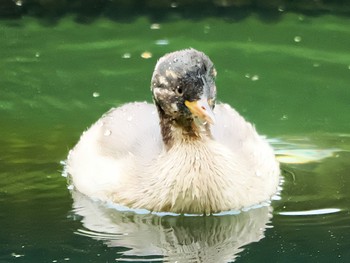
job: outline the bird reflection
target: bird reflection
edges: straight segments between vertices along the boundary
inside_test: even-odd
[[[104,203],[96,202],[76,191],[72,191],[74,213],[82,217],[82,222],[85,230],[81,229],[77,231],[78,234],[88,236],[98,240],[102,240],[107,246],[128,248],[119,258],[121,260],[144,261],[146,256],[148,261],[179,262],[232,262],[243,249],[242,247],[253,242],[257,242],[263,238],[266,228],[272,217],[272,207],[264,206],[235,214],[215,216],[180,216],[167,215],[161,216],[153,214],[140,214],[130,211],[119,211],[114,207],[110,207]]]

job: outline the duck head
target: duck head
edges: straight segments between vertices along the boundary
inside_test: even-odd
[[[203,53],[193,49],[187,49],[167,54],[159,59],[158,63],[156,64],[151,83],[151,88],[154,101],[159,113],[160,123],[163,139],[166,144],[170,144],[175,139],[173,131],[177,129],[182,131],[180,134],[184,136],[188,136],[194,139],[198,139],[204,134],[210,135],[209,126],[215,123],[213,111],[215,105],[216,93],[215,79],[216,71],[213,64],[209,58]]]

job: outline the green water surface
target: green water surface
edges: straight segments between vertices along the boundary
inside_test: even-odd
[[[171,17],[157,21],[141,16],[128,21],[116,21],[100,18],[89,24],[76,23],[72,17],[64,17],[52,26],[38,19],[26,16],[19,20],[0,20],[0,223],[0,262],[116,262],[120,261],[223,262],[349,262],[350,256],[350,18],[331,15],[310,16],[285,12],[278,21],[264,21],[253,13],[240,21],[211,16],[198,19]],[[157,59],[167,52],[192,47],[203,51],[212,59],[217,69],[218,99],[232,105],[248,120],[254,123],[260,133],[267,136],[282,163],[284,180],[281,196],[272,202],[272,207],[262,207],[238,214],[218,217],[184,217],[145,215],[137,215],[95,202],[67,190],[66,178],[61,176],[63,168],[61,164],[84,130],[110,108],[131,101],[151,101],[149,88],[151,75]],[[143,58],[146,51],[151,58]]]

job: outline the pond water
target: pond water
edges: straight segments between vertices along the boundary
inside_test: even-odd
[[[345,16],[326,15],[312,16],[286,12],[276,21],[263,20],[252,12],[244,18],[236,20],[211,16],[194,19],[173,17],[156,22],[145,16],[135,17],[128,21],[116,21],[100,18],[88,24],[77,23],[71,16],[62,17],[55,25],[26,15],[20,20],[0,20],[0,143],[1,147],[0,162],[0,262],[256,262],[349,262],[350,258],[350,40],[350,19]],[[284,182],[280,197],[272,201],[271,206],[263,206],[239,213],[208,217],[161,215],[120,211],[112,205],[98,203],[67,189],[66,179],[62,175],[62,163],[82,132],[110,108],[131,101],[151,101],[149,88],[151,75],[157,59],[167,52],[190,47],[204,51],[213,60],[218,72],[217,84],[219,100],[229,103],[257,127],[258,131],[269,139],[282,165]]]

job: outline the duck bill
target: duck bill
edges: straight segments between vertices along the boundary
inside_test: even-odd
[[[210,106],[209,106],[207,98],[205,98],[203,97],[198,100],[194,101],[191,102],[186,100],[185,103],[186,106],[194,116],[198,117],[201,121],[205,123],[206,122],[210,124],[214,124],[215,120],[214,114]]]

